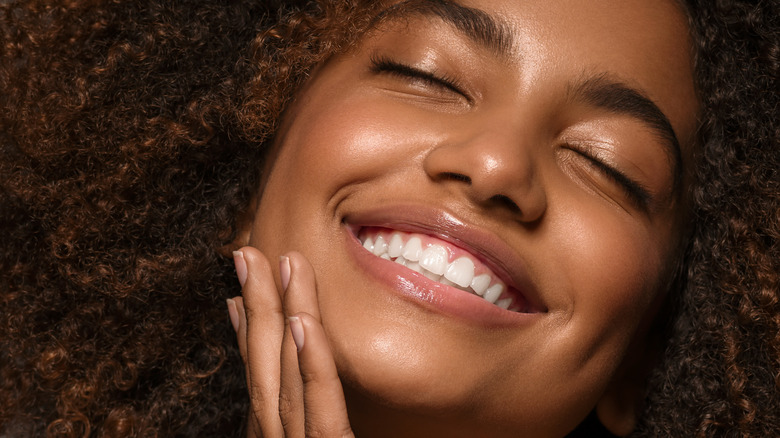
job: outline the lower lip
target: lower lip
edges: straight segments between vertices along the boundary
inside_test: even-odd
[[[432,312],[443,314],[483,326],[498,327],[516,326],[526,324],[538,317],[539,313],[523,313],[508,311],[486,301],[480,297],[458,289],[435,282],[416,272],[402,266],[394,262],[377,257],[365,250],[355,235],[347,230],[345,234],[348,251],[359,266],[365,271],[405,299],[413,302]]]

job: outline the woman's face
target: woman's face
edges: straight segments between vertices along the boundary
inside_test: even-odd
[[[354,50],[330,60],[316,71],[285,115],[248,242],[272,258],[291,250],[302,252],[315,267],[320,311],[343,379],[354,426],[392,432],[394,427],[433,431],[448,436],[552,436],[566,434],[600,403],[619,404],[610,388],[627,379],[625,371],[663,295],[681,232],[680,180],[690,151],[696,109],[685,15],[671,1],[500,1],[418,2],[413,8],[393,10]]]

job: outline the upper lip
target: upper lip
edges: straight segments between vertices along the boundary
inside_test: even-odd
[[[350,228],[355,237],[363,226],[382,227],[400,231],[430,235],[458,246],[475,255],[511,288],[520,293],[534,311],[543,312],[548,311],[532,279],[521,256],[495,234],[468,222],[446,210],[411,204],[384,206],[380,208],[348,213],[343,218],[343,222]]]

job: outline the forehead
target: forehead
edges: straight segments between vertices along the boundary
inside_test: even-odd
[[[405,17],[424,16],[437,17],[454,26],[486,37],[490,45],[499,40],[494,38],[497,34],[504,50],[514,42],[519,44],[537,42],[539,38],[553,40],[577,38],[582,46],[589,46],[596,50],[600,40],[610,40],[609,51],[620,50],[614,45],[637,47],[645,43],[654,44],[665,43],[666,49],[674,49],[688,41],[687,24],[683,7],[672,0],[496,0],[406,0],[391,2],[379,12],[377,23]],[[615,40],[617,36],[630,37],[623,40]]]
[[[609,77],[639,90],[656,104],[670,120],[682,143],[692,142],[697,104],[694,88],[691,43],[685,15],[681,6],[670,0],[585,0],[485,0],[475,1],[409,0],[395,3],[379,15],[378,28],[393,29],[382,24],[408,22],[411,26],[403,30],[406,35],[411,32],[417,40],[441,38],[442,29],[449,29],[513,68],[529,87],[552,76],[568,77],[568,83],[575,77]]]

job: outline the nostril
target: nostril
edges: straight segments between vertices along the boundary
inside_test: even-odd
[[[495,204],[503,207],[514,213],[518,213],[521,211],[518,205],[511,199],[507,196],[503,195],[495,195],[490,198],[491,202]]]
[[[471,185],[471,178],[465,175],[457,173],[451,172],[446,172],[442,174],[442,178],[444,179],[456,181],[463,182],[469,185]]]

